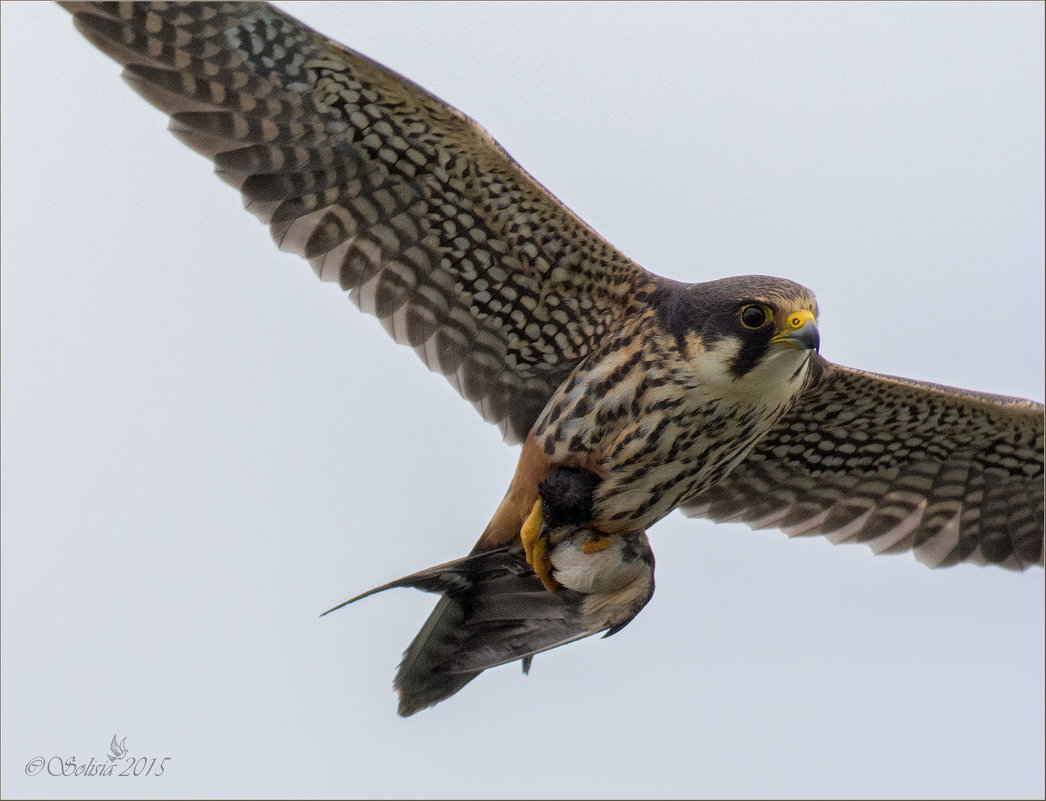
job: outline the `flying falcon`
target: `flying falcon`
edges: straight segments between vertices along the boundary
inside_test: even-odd
[[[304,256],[321,279],[338,282],[360,309],[375,315],[398,343],[409,345],[512,443],[522,443],[519,462],[503,500],[469,556],[384,586],[415,586],[444,596],[405,656],[396,681],[405,715],[446,698],[483,670],[599,631],[615,632],[637,613],[653,593],[653,562],[645,531],[677,507],[688,514],[868,545],[879,554],[909,551],[933,568],[965,561],[1017,569],[1043,563],[1043,406],[1037,403],[879,375],[830,363],[819,355],[818,306],[812,291],[782,277],[742,276],[688,285],[649,273],[610,245],[525,172],[477,123],[408,80],[263,3],[67,3],[80,32],[124,67],[124,77],[145,99],[170,115],[173,134],[214,163],[219,176],[242,193],[246,208],[267,224],[280,248]]]

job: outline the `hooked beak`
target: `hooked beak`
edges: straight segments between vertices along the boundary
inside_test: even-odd
[[[781,332],[770,341],[776,343],[805,350],[819,350],[820,339],[815,317],[810,310],[803,309],[786,316],[781,326]]]

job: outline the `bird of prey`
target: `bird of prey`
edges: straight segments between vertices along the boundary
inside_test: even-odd
[[[219,176],[242,193],[246,208],[268,225],[279,247],[305,257],[322,280],[337,281],[361,310],[374,314],[398,343],[409,345],[512,443],[522,443],[518,466],[499,507],[468,557],[394,582],[444,594],[401,665],[397,681],[403,715],[440,701],[487,667],[603,630],[614,632],[638,612],[653,590],[653,563],[644,531],[672,511],[868,545],[881,554],[907,551],[934,568],[966,561],[1018,569],[1043,562],[1043,406],[1037,403],[879,375],[830,363],[819,355],[818,306],[812,291],[784,278],[746,275],[687,285],[648,272],[610,245],[524,171],[481,126],[412,82],[263,3],[67,3],[80,32],[124,67],[124,77],[145,99],[170,115],[173,134],[214,163]],[[484,626],[481,610],[500,610],[497,627]]]

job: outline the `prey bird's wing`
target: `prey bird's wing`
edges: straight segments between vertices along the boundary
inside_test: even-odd
[[[869,373],[828,363],[817,357],[817,377],[791,410],[729,475],[709,490],[689,498],[681,505],[686,514],[721,521],[742,521],[755,528],[778,527],[791,536],[824,534],[833,542],[865,542],[878,554],[912,550],[920,561],[937,568],[965,561],[1020,569],[1043,561],[1044,411],[1042,404]]]
[[[377,316],[396,341],[413,347],[432,370],[438,371],[512,442],[523,440],[543,406],[574,365],[645,303],[652,276],[611,246],[524,171],[478,124],[405,78],[314,31],[280,11],[262,3],[65,3],[83,35],[123,66],[125,79],[147,100],[171,116],[171,131],[189,146],[213,160],[220,177],[240,190],[247,208],[268,224],[280,248],[306,257],[321,279],[338,282],[360,308]]]
[[[400,696],[399,713],[406,716],[445,700],[486,669],[522,658],[528,666],[530,656],[597,633],[603,627],[593,626],[584,616],[582,594],[565,588],[550,594],[526,562],[521,547],[502,547],[431,567],[368,591],[327,611],[325,615],[363,598],[393,588],[414,588],[443,596],[421,631],[407,648],[396,674],[395,687]]]

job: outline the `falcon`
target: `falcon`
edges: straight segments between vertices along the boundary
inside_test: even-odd
[[[1043,562],[1043,404],[869,373],[830,363],[819,355],[818,306],[812,291],[784,278],[746,275],[687,285],[650,273],[616,250],[525,172],[480,125],[410,81],[263,3],[67,3],[80,33],[124,67],[124,77],[146,100],[170,115],[173,134],[214,163],[218,176],[241,192],[246,208],[266,223],[280,248],[303,256],[322,280],[337,282],[359,308],[376,316],[396,341],[411,347],[522,452],[506,494],[469,556],[386,585],[419,587],[445,596],[408,650],[397,679],[403,715],[443,700],[484,668],[533,654],[597,631],[615,632],[639,611],[653,590],[653,559],[644,532],[677,507],[687,514],[869,545],[877,554],[909,551],[931,567],[970,562],[1020,569]],[[482,609],[500,609],[497,627],[477,616]]]

